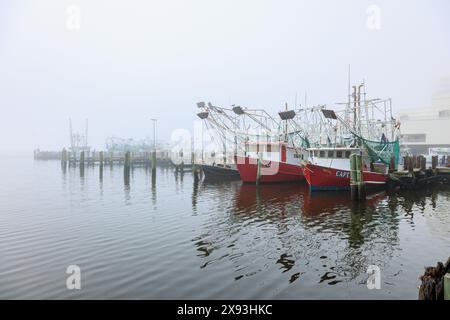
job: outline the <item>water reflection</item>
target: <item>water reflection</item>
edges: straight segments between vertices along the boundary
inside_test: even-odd
[[[317,279],[317,283],[326,283],[332,285],[342,282],[366,277],[367,266],[371,264],[384,265],[399,245],[398,228],[399,220],[396,214],[389,211],[388,196],[385,192],[371,193],[365,203],[352,202],[348,193],[310,193],[307,186],[303,184],[278,184],[257,186],[230,182],[202,183],[200,196],[194,186],[193,198],[197,204],[198,197],[216,194],[215,200],[225,212],[216,211],[205,224],[201,234],[192,240],[201,259],[201,267],[204,268],[226,258],[233,263],[235,272],[234,279],[250,276],[271,268],[275,264],[282,274],[289,273],[288,283],[298,281],[305,272],[323,270]],[[218,195],[223,195],[234,191],[233,200],[226,207]]]
[[[196,184],[190,172],[185,172],[183,188],[176,184],[172,169],[159,170],[154,191],[150,175],[145,176],[144,169],[136,166],[134,176],[130,183],[132,191],[123,186],[123,166],[116,164],[110,174],[106,168],[103,183],[99,184],[98,167],[87,166],[84,179],[80,180],[79,167],[69,167],[65,176],[61,171],[59,162],[34,162],[32,167],[26,162],[19,163],[15,160],[3,164],[1,175],[5,186],[2,190],[0,205],[0,231],[2,254],[0,285],[2,298],[74,298],[61,283],[61,275],[69,264],[78,263],[91,274],[89,284],[76,296],[82,298],[163,298],[223,299],[332,298],[417,298],[417,278],[424,266],[446,258],[450,233],[450,192],[448,188],[396,194],[376,194],[364,204],[355,203],[334,193],[310,194],[306,186],[300,184],[244,186],[239,182],[207,183],[200,181]],[[377,264],[382,270],[382,290],[366,290],[367,264]]]

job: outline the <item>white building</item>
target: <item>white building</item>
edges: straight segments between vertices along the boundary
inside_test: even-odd
[[[400,120],[401,126],[401,132],[400,143],[412,153],[419,153],[424,154],[428,153],[428,148],[433,147],[450,147],[450,92],[433,95],[431,107],[415,109],[406,111],[398,112],[396,118]]]

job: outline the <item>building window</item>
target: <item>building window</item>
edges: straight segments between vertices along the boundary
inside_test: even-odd
[[[403,134],[402,137],[404,142],[407,143],[411,143],[426,142],[426,134]]]
[[[450,116],[450,110],[441,110],[443,111],[439,111],[439,118],[449,118]]]

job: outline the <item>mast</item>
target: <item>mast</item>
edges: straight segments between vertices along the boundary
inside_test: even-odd
[[[74,140],[72,128],[72,121],[70,117],[69,119],[69,123],[70,139],[70,143],[72,151],[74,151]]]
[[[83,146],[85,150],[87,150],[88,142],[88,119],[86,119],[85,133],[84,146]]]

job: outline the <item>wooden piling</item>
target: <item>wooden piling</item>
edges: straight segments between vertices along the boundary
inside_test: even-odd
[[[450,300],[450,273],[446,273],[444,277],[444,300]]]
[[[65,148],[64,147],[61,153],[61,166],[64,171],[66,171],[67,167],[67,152]]]
[[[408,167],[407,169],[409,173],[413,174],[414,170],[414,158],[410,156],[407,157],[408,161]]]
[[[129,160],[131,170],[135,169],[134,168],[134,158],[135,160],[134,152],[130,152],[130,162]]]
[[[421,159],[420,167],[422,171],[426,171],[426,160],[425,155],[424,157],[422,154]]]
[[[437,156],[432,156],[432,169],[435,170],[438,164],[438,156],[436,155]]]
[[[363,172],[362,155],[352,154],[350,157],[350,185],[351,199],[357,201],[366,200],[366,186],[363,180]]]
[[[80,156],[80,176],[84,176],[84,172],[85,160],[85,152],[83,151],[81,151]]]
[[[358,187],[357,180],[356,159],[357,155],[355,154],[351,154],[350,157],[350,185],[351,199],[354,200],[358,200]]]
[[[153,151],[152,154],[152,159],[151,163],[152,167],[152,173],[156,172],[156,151]]]
[[[124,156],[124,181],[126,185],[128,185],[130,180],[131,159],[131,156],[129,151],[127,151]]]
[[[259,157],[258,155],[257,162],[257,173],[256,180],[256,184],[258,187],[260,183],[261,173],[261,162]]]
[[[391,172],[395,171],[396,167],[396,164],[395,157],[393,154],[390,159],[389,168],[389,172]]]
[[[436,267],[431,266],[425,267],[425,271],[423,275],[419,277],[421,284],[419,288],[419,292],[418,296],[419,300],[450,300],[450,256],[445,263],[437,262]]]
[[[103,180],[103,169],[104,159],[104,155],[103,151],[100,151],[99,156],[99,176],[100,180]]]
[[[72,153],[73,159],[73,163],[76,168],[76,164],[77,158],[76,153],[74,150]]]
[[[358,183],[358,197],[360,201],[366,199],[366,183],[363,181],[362,181]]]
[[[145,171],[147,172],[150,166],[151,159],[149,158],[151,157],[149,152],[145,152],[145,156],[144,154],[145,160],[144,159],[145,163]]]
[[[195,163],[193,166],[194,182],[198,182],[199,180],[199,168]]]

